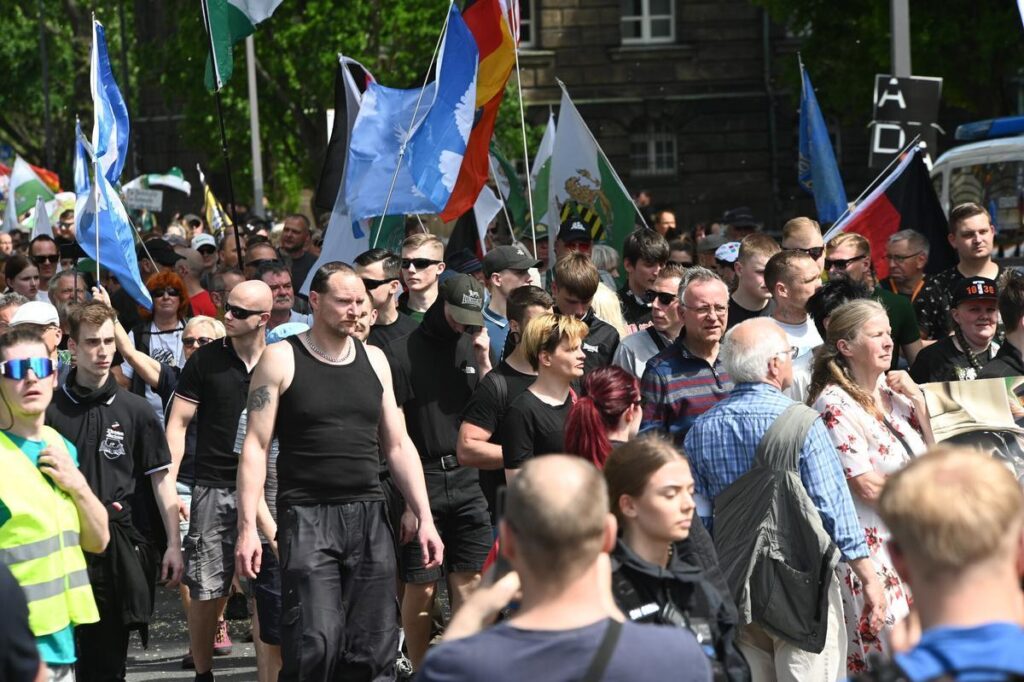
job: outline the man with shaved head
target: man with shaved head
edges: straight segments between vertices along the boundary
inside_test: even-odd
[[[245,406],[251,374],[266,347],[265,328],[271,313],[273,294],[265,282],[256,280],[239,283],[227,297],[224,321],[227,337],[198,348],[185,365],[175,392],[166,427],[166,437],[173,461],[172,472],[175,478],[184,454],[186,429],[194,417],[198,419],[194,479],[189,532],[184,541],[185,577],[192,599],[189,623],[191,646],[198,680],[211,679],[213,647],[218,627],[227,627],[217,619],[223,603],[229,595],[234,571],[234,548],[236,539],[237,507],[235,484],[238,461],[233,447],[240,415]]]
[[[183,258],[174,265],[175,271],[185,284],[189,298],[192,316],[202,315],[212,317],[217,317],[217,309],[209,292],[203,286],[200,279],[203,275],[206,268],[206,264],[202,255],[195,249],[180,247],[175,250]]]
[[[416,679],[423,681],[488,679],[494,682],[540,679],[556,682],[584,679],[601,679],[610,682],[645,679],[711,680],[709,661],[687,629],[620,621],[623,617],[613,603],[608,553],[615,545],[618,525],[612,516],[604,477],[590,463],[571,455],[550,455],[529,460],[508,486],[505,515],[500,524],[500,548],[513,571],[491,586],[480,588],[456,615],[445,634],[446,643],[432,649]],[[510,620],[480,632],[521,589],[520,605]],[[601,662],[602,648],[610,655]]]

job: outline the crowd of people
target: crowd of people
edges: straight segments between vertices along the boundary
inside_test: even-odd
[[[960,263],[927,276],[929,242],[912,229],[894,233],[886,243],[887,279],[879,278],[868,240],[852,233],[825,240],[815,220],[794,217],[775,240],[747,209],[735,209],[694,241],[666,210],[625,238],[619,255],[570,212],[551,240],[503,243],[489,230],[484,253],[448,252],[443,239],[413,226],[397,253],[376,247],[347,262],[318,262],[320,237],[304,215],[288,215],[278,230],[259,220],[217,237],[194,215],[146,238],[136,255],[153,308],[140,307],[112,276],[75,252],[73,215],[63,215],[52,236],[0,241],[7,287],[0,300],[0,589],[9,607],[0,630],[8,680],[124,681],[132,631],[146,644],[157,589],[178,589],[191,648],[181,663],[201,681],[214,680],[217,657],[232,652],[224,614],[230,596],[243,593],[249,605],[259,680],[597,680],[681,680],[1018,679],[1024,675],[1024,491],[997,457],[936,443],[922,384],[1024,375],[1024,276],[992,261],[994,231],[985,208],[965,203],[950,211],[949,236]]]

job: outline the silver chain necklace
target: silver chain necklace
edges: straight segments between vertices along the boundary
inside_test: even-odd
[[[313,341],[312,334],[307,331],[306,336],[307,346],[318,356],[329,363],[336,364],[341,363],[347,360],[354,350],[354,345],[355,341],[351,339],[348,346],[341,356],[336,358],[332,357],[322,350],[317,347]]]

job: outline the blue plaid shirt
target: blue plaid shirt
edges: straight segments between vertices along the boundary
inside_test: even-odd
[[[762,436],[779,416],[794,402],[775,387],[765,383],[742,383],[736,385],[730,396],[699,417],[685,438],[685,447],[694,475],[696,492],[713,506],[714,499],[752,466],[756,450]],[[800,476],[809,497],[818,510],[825,529],[847,560],[868,557],[864,531],[859,522],[848,486],[836,451],[821,420],[816,420],[809,432],[799,460]],[[707,509],[699,510],[707,529],[712,531],[712,518],[706,515]]]

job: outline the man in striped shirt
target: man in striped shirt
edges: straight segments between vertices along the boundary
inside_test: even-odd
[[[734,385],[718,359],[720,342],[727,325],[729,293],[725,284],[717,274],[703,267],[695,267],[688,270],[680,285],[679,297],[683,321],[683,331],[675,342],[649,360],[641,382],[643,417],[641,431],[658,430],[670,435],[674,442],[680,445],[696,418],[729,395]]]

